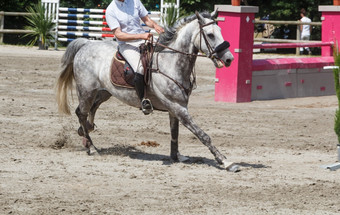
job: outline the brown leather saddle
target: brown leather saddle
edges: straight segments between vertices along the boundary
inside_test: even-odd
[[[111,65],[111,83],[116,86],[128,88],[134,88],[134,79],[135,73],[132,68],[126,60],[118,50],[114,55]],[[140,61],[141,60],[144,70],[144,80],[147,85],[148,85],[151,78],[151,69],[150,69],[152,61],[151,62],[153,51],[152,43],[147,45],[143,44],[140,47],[141,57]]]
[[[111,83],[116,86],[128,88],[134,88],[134,72],[130,65],[129,64],[121,54],[120,54],[118,50],[114,55],[111,65]]]

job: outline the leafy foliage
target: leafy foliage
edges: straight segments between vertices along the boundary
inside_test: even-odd
[[[334,77],[336,94],[338,99],[338,108],[336,111],[335,117],[335,121],[334,130],[337,135],[338,139],[338,143],[340,143],[340,92],[339,73],[339,69],[334,69],[333,71]],[[340,66],[340,59],[339,48],[338,46],[334,46],[333,49],[334,63],[336,66]]]
[[[271,19],[276,20],[296,20],[300,19],[300,9],[305,8],[307,12],[307,16],[313,21],[320,21],[320,15],[318,11],[318,5],[331,5],[333,4],[332,0],[292,0],[288,1],[280,0],[273,0],[269,2],[266,0],[248,0],[249,5],[259,6],[260,10],[258,15],[262,17],[263,16],[269,14]]]
[[[29,6],[33,6],[39,2],[39,0],[12,0],[8,1],[0,1],[0,11],[13,12],[26,12],[26,8]]]
[[[169,2],[171,5],[171,7],[167,8],[162,17],[162,20],[165,26],[173,26],[176,21],[177,21],[178,13],[176,8],[175,7],[176,2],[177,1],[173,0]]]
[[[340,110],[338,109],[337,108],[335,115],[335,117],[334,130],[336,134],[338,139],[338,143],[340,143]]]
[[[50,40],[53,39],[53,35],[51,33],[55,25],[52,20],[52,17],[45,17],[45,8],[41,5],[40,1],[39,3],[32,7],[31,6],[27,8],[27,12],[32,14],[27,16],[26,17],[29,25],[25,27],[26,30],[30,30],[34,32],[30,33],[29,33],[24,36],[32,36],[32,37],[31,41],[27,44],[33,46],[38,41],[40,41],[42,46],[41,48],[45,48],[47,46],[45,45],[50,45]]]
[[[63,7],[67,7],[84,8],[97,8],[99,4],[100,6],[101,1],[99,0],[94,0],[90,1],[86,0],[61,0],[60,2],[60,6]]]

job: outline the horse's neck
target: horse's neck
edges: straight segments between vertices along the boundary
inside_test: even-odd
[[[177,72],[176,76],[181,77],[183,81],[190,81],[190,76],[193,70],[196,61],[198,50],[199,49],[195,48],[194,42],[195,42],[198,31],[197,30],[197,23],[193,23],[196,21],[192,21],[194,22],[189,23],[181,29],[179,31],[175,41],[168,46],[183,53],[178,53],[173,58],[169,59],[174,62],[175,60],[176,65],[179,65],[177,69],[173,72]],[[184,53],[193,54],[191,55],[182,54]]]
[[[194,20],[186,25],[181,29],[177,32],[177,36],[176,40],[169,46],[172,46],[174,49],[179,50],[183,52],[195,55],[198,53],[198,49],[196,48],[194,43],[197,38],[198,32],[197,21]]]

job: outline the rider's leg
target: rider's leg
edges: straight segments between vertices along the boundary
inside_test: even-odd
[[[123,56],[129,63],[132,68],[136,73],[134,79],[135,89],[140,100],[143,113],[147,115],[151,113],[153,109],[150,100],[144,98],[144,91],[145,87],[144,76],[144,70],[142,65],[140,62],[140,57],[139,46],[141,43],[141,41],[137,42],[132,42],[121,44],[119,46],[119,50],[120,52]]]
[[[137,72],[136,73],[134,79],[135,90],[136,90],[138,98],[140,99],[141,103],[142,110],[145,115],[146,115],[150,114],[153,110],[152,104],[151,103],[149,99],[145,98],[145,96],[144,92],[145,88],[144,75]]]

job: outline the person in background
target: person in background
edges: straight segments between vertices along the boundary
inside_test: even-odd
[[[301,39],[302,40],[310,40],[310,25],[300,25]],[[311,18],[310,20],[306,15],[306,11],[303,7],[300,12],[301,19],[298,21],[305,22],[311,22]],[[301,47],[300,50],[300,54],[304,54],[305,50],[309,55],[311,55],[311,51],[310,51],[309,47]]]
[[[135,72],[136,72],[134,80],[135,87],[137,94],[141,101],[142,112],[147,115],[152,112],[153,109],[150,100],[144,98],[144,73],[142,64],[139,63],[140,59],[139,45],[150,38],[152,34],[144,30],[141,25],[140,19],[149,27],[155,29],[158,34],[164,33],[164,29],[148,17],[148,12],[140,0],[113,0],[107,8],[106,11],[106,20],[110,28],[113,32],[118,42],[120,52],[130,65]]]

